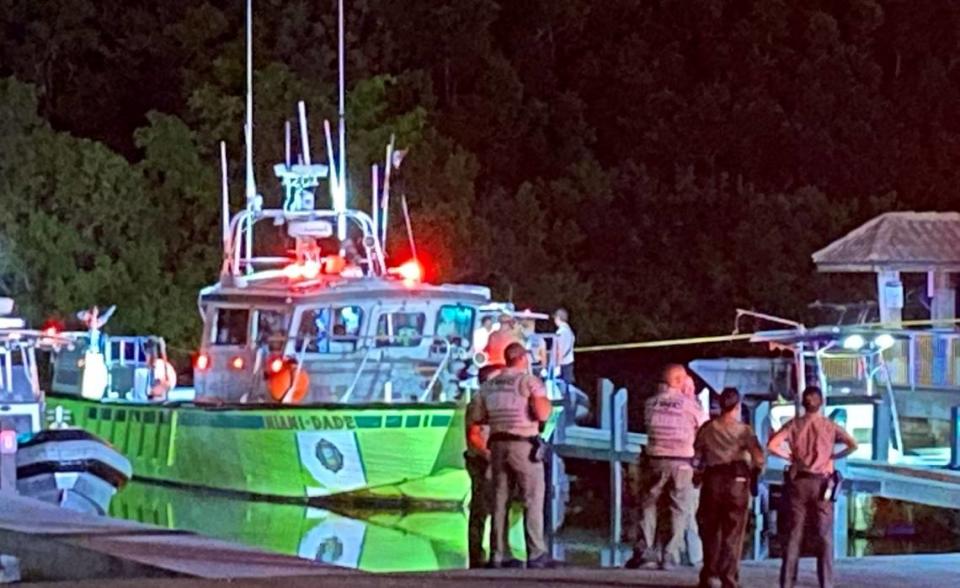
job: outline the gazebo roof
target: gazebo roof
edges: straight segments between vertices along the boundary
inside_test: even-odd
[[[960,212],[890,212],[876,217],[845,236],[813,254],[813,259],[820,272],[860,272],[886,270],[925,272],[932,270],[960,271]]]

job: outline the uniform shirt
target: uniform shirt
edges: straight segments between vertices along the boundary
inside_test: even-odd
[[[751,464],[750,448],[762,454],[762,450],[752,427],[737,421],[729,422],[724,419],[714,418],[707,423],[698,431],[695,443],[696,453],[701,456],[703,463],[708,467],[741,461]]]
[[[834,462],[833,457],[836,445],[843,442],[848,434],[838,425],[818,412],[809,413],[791,420],[784,426],[785,434],[783,440],[789,445],[791,458],[791,462],[802,472],[820,475],[831,475],[834,470]]]
[[[523,343],[513,327],[502,326],[501,328],[490,335],[485,349],[484,350],[487,356],[487,363],[495,365],[502,365],[506,363],[504,353],[507,347],[513,343]]]
[[[559,365],[564,366],[569,365],[574,363],[575,334],[569,324],[563,323],[558,328],[556,334],[557,360]]]
[[[497,375],[484,383],[468,408],[467,423],[489,424],[490,434],[503,433],[531,437],[539,434],[539,422],[532,417],[531,398],[546,396],[546,391],[542,382],[536,377],[516,368],[506,368]]]
[[[698,428],[708,419],[695,399],[673,388],[667,388],[645,401],[645,422],[648,439],[645,451],[648,456],[659,457],[690,458],[694,457],[694,444]]]

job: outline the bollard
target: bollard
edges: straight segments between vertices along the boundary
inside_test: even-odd
[[[948,466],[951,469],[960,469],[960,405],[951,407],[950,417],[950,462]]]
[[[16,431],[11,429],[3,429],[0,433],[0,493],[16,494],[17,490],[17,469],[16,465],[17,437]]]
[[[872,452],[871,459],[876,462],[889,463],[889,447],[890,447],[892,416],[891,407],[888,400],[884,400],[874,405],[874,413],[872,437]]]

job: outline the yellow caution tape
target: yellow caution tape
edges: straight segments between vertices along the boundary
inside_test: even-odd
[[[730,342],[750,339],[758,333],[745,333],[739,334],[670,339],[577,347],[573,351],[580,353],[648,348]],[[934,326],[939,325],[944,326],[960,324],[960,319],[918,319],[901,321],[897,323],[884,323],[878,322],[853,325],[837,325],[841,327],[858,327],[896,329],[913,326]]]
[[[671,339],[615,344],[576,347],[574,351],[578,353],[646,348],[715,343],[730,342],[750,339],[754,334],[751,333],[747,334],[740,334]]]

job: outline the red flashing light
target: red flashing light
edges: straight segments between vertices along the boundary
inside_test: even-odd
[[[195,369],[199,371],[206,371],[212,367],[212,361],[209,355],[205,352],[200,351],[195,358],[194,365]]]
[[[275,357],[268,362],[268,371],[273,374],[278,374],[283,370],[284,366],[284,361],[282,357]]]
[[[423,268],[418,260],[414,259],[406,262],[399,266],[396,270],[397,273],[406,283],[411,284],[422,281],[423,277]]]
[[[51,337],[57,337],[63,330],[63,326],[61,322],[55,319],[49,319],[42,324],[41,328],[41,332],[44,336]]]
[[[313,279],[319,276],[323,267],[320,262],[313,260],[307,260],[302,263],[293,263],[288,265],[283,268],[283,272],[286,277],[291,280],[306,279]]]
[[[238,370],[243,370],[245,363],[243,356],[236,356],[231,359],[230,365],[233,369]]]

